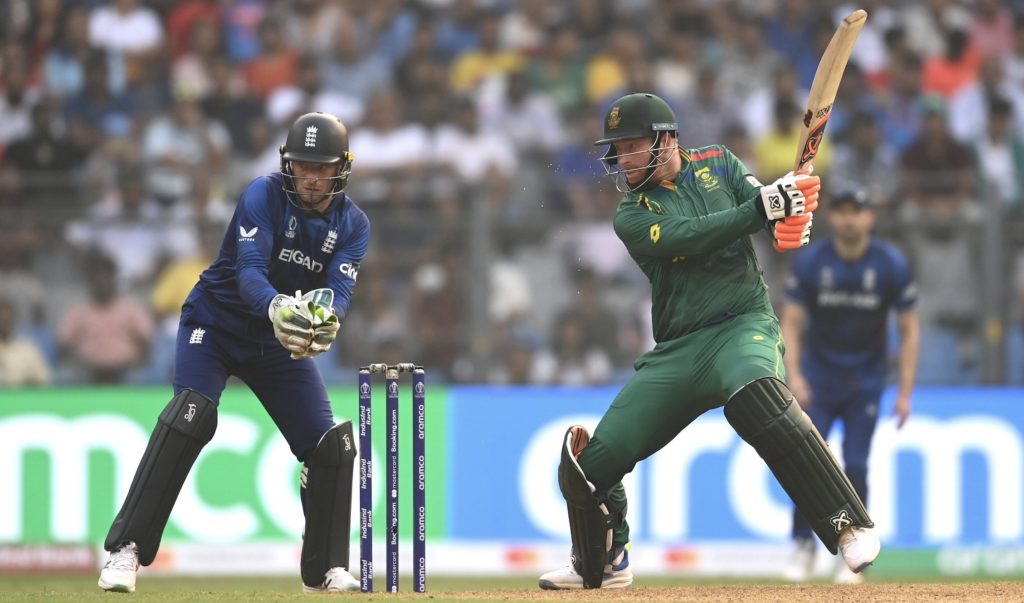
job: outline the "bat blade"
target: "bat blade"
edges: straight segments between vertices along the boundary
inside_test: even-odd
[[[837,91],[857,37],[865,23],[868,14],[863,10],[856,10],[845,18],[839,26],[825,50],[817,67],[803,117],[794,170],[798,170],[812,163],[819,149],[827,122],[831,114]]]

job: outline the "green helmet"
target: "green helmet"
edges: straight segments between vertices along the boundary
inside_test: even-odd
[[[669,161],[664,152],[675,145],[660,134],[664,132],[675,135],[678,127],[676,116],[667,103],[658,96],[648,93],[634,93],[620,98],[614,102],[606,115],[604,125],[604,137],[596,141],[594,145],[610,145],[601,161],[607,175],[614,180],[616,188],[621,192],[635,192],[648,190],[658,185],[652,179],[658,167]],[[620,156],[613,144],[618,141],[638,138],[652,138],[650,147],[644,150],[632,152],[626,155],[649,154],[649,160],[642,166],[625,169],[619,163]],[[644,174],[640,182],[630,183],[630,179],[640,170]]]
[[[608,111],[604,121],[604,136],[595,142],[595,145],[603,145],[626,139],[646,137],[663,131],[676,132],[678,128],[677,119],[673,111],[663,99],[651,93],[633,93],[617,99]]]

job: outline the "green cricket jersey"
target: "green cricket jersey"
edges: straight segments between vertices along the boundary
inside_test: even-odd
[[[732,315],[754,312],[773,313],[760,267],[749,236],[763,228],[766,223],[753,202],[761,185],[734,154],[722,145],[716,145],[681,152],[684,165],[673,182],[663,181],[659,187],[643,193],[627,193],[620,203],[614,218],[614,230],[652,284],[654,338],[658,342],[675,339]]]

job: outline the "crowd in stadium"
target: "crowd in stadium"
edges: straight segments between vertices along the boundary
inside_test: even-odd
[[[862,186],[876,207],[878,231],[910,255],[920,290],[923,383],[981,383],[985,358],[1005,363],[995,380],[1024,381],[1020,309],[1024,304],[1021,213],[1024,197],[1024,4],[996,0],[841,3],[793,0],[2,0],[0,13],[0,385],[168,382],[180,303],[218,249],[238,195],[249,180],[279,168],[278,148],[293,118],[312,109],[332,113],[348,124],[355,161],[347,192],[373,221],[371,247],[337,345],[317,361],[329,383],[354,383],[359,363],[410,360],[430,365],[434,379],[455,382],[594,384],[619,382],[632,371],[631,360],[651,346],[649,286],[610,228],[619,195],[597,161],[604,149],[592,147],[609,101],[628,91],[653,91],[669,101],[679,116],[681,146],[728,145],[763,182],[791,169],[802,111],[818,60],[842,16],[859,7],[870,13],[843,81],[816,169],[827,190]],[[778,296],[792,254],[775,254],[766,235],[758,243],[769,284]]]

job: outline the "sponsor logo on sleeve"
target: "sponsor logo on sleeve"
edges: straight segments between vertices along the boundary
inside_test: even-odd
[[[239,242],[254,242],[256,234],[258,230],[258,226],[251,227],[251,230],[246,230],[245,227],[240,225],[239,227],[240,235]]]
[[[649,234],[652,244],[657,244],[660,239],[660,224],[655,222],[650,228]]]
[[[345,276],[352,279],[354,281],[356,281],[358,275],[359,267],[358,263],[344,263],[339,266],[339,271]]]

